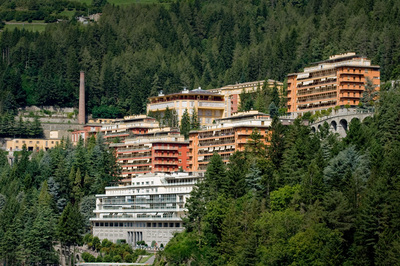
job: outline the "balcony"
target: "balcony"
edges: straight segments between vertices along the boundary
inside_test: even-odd
[[[198,104],[199,108],[205,108],[203,107],[212,108],[224,109],[225,107],[225,103],[223,102],[204,102],[200,101]]]
[[[305,95],[312,95],[326,92],[335,91],[336,91],[336,84],[331,85],[333,86],[323,86],[319,87],[319,86],[307,89],[303,89],[298,91],[297,94],[299,97]]]
[[[118,148],[117,151],[118,153],[125,152],[131,152],[143,150],[151,150],[151,148],[149,147],[139,147],[135,148]]]
[[[137,159],[144,158],[142,159],[151,158],[151,153],[147,153],[149,154],[145,154],[141,156],[137,156],[132,154],[120,155],[118,155],[117,158],[118,160],[125,159]]]
[[[173,102],[171,103],[166,103],[150,104],[149,106],[149,110],[152,111],[162,110],[167,108],[168,107],[169,109],[173,109],[175,108],[175,104]]]
[[[154,150],[175,150],[173,151],[178,150],[178,147],[175,147],[171,146],[173,147],[167,146],[154,146]]]
[[[311,103],[316,101],[323,100],[336,99],[337,95],[336,90],[335,92],[323,94],[324,95],[318,95],[310,96],[299,98],[297,102],[300,104]]]
[[[217,131],[202,133],[199,134],[199,139],[211,138],[220,137],[225,137],[234,136],[235,133],[234,130],[223,130],[221,131]]]
[[[178,153],[170,154],[166,154],[156,153],[155,152],[154,157],[158,158],[156,157],[169,158],[176,158],[180,155]]]
[[[154,160],[153,163],[159,165],[177,165],[178,163],[178,161],[177,160],[173,161],[172,160],[170,161],[164,161],[158,160]]]

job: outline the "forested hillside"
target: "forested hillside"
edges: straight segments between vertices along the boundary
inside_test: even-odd
[[[11,111],[20,106],[31,105],[77,106],[79,71],[86,71],[88,110],[100,107],[102,111],[111,108],[114,115],[144,113],[147,97],[162,89],[166,93],[178,91],[185,87],[213,88],[227,84],[271,78],[282,81],[289,72],[298,71],[311,62],[325,59],[330,55],[353,50],[372,59],[373,63],[381,66],[382,81],[398,78],[400,74],[400,36],[400,1],[371,0],[367,1],[353,0],[348,1],[332,0],[302,0],[298,1],[278,0],[271,1],[255,0],[195,1],[184,0],[166,5],[129,5],[124,7],[104,6],[99,24],[82,25],[74,20],[48,25],[45,32],[37,33],[22,31],[5,31],[1,33],[0,96],[0,112]]]
[[[282,126],[278,120],[274,118],[269,139],[270,145],[265,147],[260,140],[260,134],[254,131],[245,152],[237,152],[232,156],[227,167],[217,153],[213,156],[205,175],[205,180],[194,189],[188,202],[188,214],[184,221],[186,230],[178,234],[168,243],[164,252],[159,255],[158,265],[218,265],[400,265],[400,139],[398,133],[400,129],[400,88],[396,87],[381,93],[375,116],[365,119],[362,124],[358,119],[353,119],[346,138],[340,139],[329,130],[327,122],[315,135],[298,119],[289,127]]]
[[[119,177],[119,168],[114,155],[103,142],[101,136],[96,140],[92,137],[84,147],[82,140],[75,148],[67,140],[55,148],[45,152],[27,152],[26,147],[20,152],[14,152],[16,159],[12,167],[8,163],[4,152],[0,150],[0,261],[6,265],[13,265],[32,264],[37,265],[58,264],[59,260],[58,255],[55,251],[54,245],[60,243],[65,250],[69,250],[69,245],[73,246],[82,243],[82,233],[89,231],[89,218],[93,216],[93,210],[95,206],[95,193],[104,193],[104,186],[113,184]]]

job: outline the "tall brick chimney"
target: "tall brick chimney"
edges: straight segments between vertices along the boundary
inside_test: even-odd
[[[84,73],[82,70],[80,73],[80,78],[79,97],[79,106],[78,123],[81,124],[85,124],[86,121],[85,116],[86,118],[85,109],[85,82]]]

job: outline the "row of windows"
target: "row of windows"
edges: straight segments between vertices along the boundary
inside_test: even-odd
[[[99,227],[138,227],[157,228],[179,228],[181,227],[181,223],[163,223],[159,222],[157,223],[153,223],[147,222],[149,223],[139,222],[96,222],[95,221],[94,226]]]

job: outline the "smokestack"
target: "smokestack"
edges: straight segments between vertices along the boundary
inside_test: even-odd
[[[85,116],[86,118],[85,109],[85,82],[84,73],[82,70],[80,73],[80,78],[79,97],[79,106],[78,123],[81,124],[85,124],[86,121]]]

